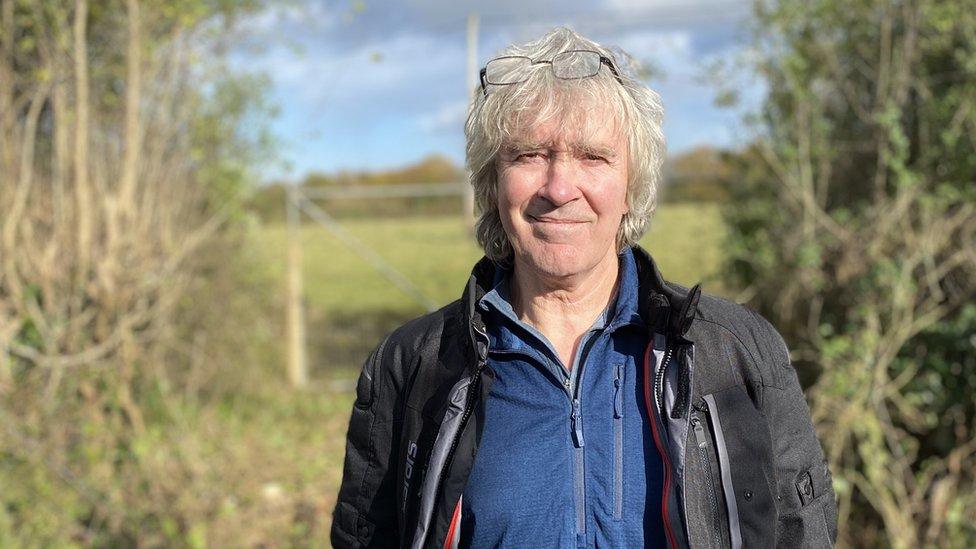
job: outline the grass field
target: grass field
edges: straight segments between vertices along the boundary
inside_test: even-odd
[[[307,221],[302,233],[310,363],[312,382],[307,392],[278,396],[259,406],[264,411],[253,420],[274,423],[277,429],[258,429],[259,433],[276,432],[274,440],[262,442],[277,448],[280,453],[265,466],[269,478],[280,478],[287,493],[306,493],[315,504],[313,531],[298,534],[313,537],[312,547],[326,540],[341,474],[346,425],[353,398],[352,383],[365,356],[384,334],[409,318],[422,314],[425,310],[370,267],[357,255],[344,247],[328,231]],[[459,297],[473,264],[481,255],[476,245],[467,235],[458,217],[426,218],[343,220],[344,227],[418,286],[433,301],[442,305]],[[724,231],[716,205],[663,205],[642,245],[653,253],[665,277],[687,285],[704,280],[706,290],[717,294],[724,291],[717,281]],[[284,301],[286,234],[283,226],[261,227],[254,237]]]

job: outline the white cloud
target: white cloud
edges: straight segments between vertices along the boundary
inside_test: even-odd
[[[293,48],[279,47],[252,59],[253,67],[270,75],[283,93],[293,95],[307,103],[320,106],[339,99],[357,99],[376,96],[396,97],[397,95],[422,93],[422,86],[437,85],[459,67],[463,67],[463,52],[449,47],[432,36],[405,33],[384,42],[372,43],[340,54],[323,44],[305,47],[302,53]]]
[[[616,44],[633,57],[639,65],[649,65],[655,74],[649,84],[660,92],[666,89],[687,88],[692,89],[699,87],[698,76],[701,72],[703,60],[696,57],[693,46],[693,34],[687,30],[649,30],[633,32],[617,37]]]
[[[604,6],[617,15],[637,18],[648,23],[658,22],[676,24],[692,24],[714,22],[721,19],[727,19],[739,17],[750,9],[751,0],[686,0],[682,1],[668,0],[604,0]]]
[[[468,104],[466,100],[458,100],[440,105],[436,110],[424,113],[417,117],[417,124],[419,128],[425,132],[432,133],[447,130],[456,130],[462,127],[465,117]]]
[[[271,38],[283,35],[288,38],[288,33],[298,29],[319,32],[335,25],[340,21],[335,9],[327,9],[324,3],[319,2],[295,3],[287,3],[273,4],[269,7],[242,19],[239,24],[240,29],[249,34],[265,38]]]
[[[684,69],[692,59],[692,35],[688,30],[660,31],[651,30],[630,33],[617,38],[616,44],[639,61],[643,60],[650,61],[666,70],[671,69]]]

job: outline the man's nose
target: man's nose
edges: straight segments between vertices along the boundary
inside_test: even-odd
[[[581,197],[581,192],[578,186],[578,174],[572,158],[567,158],[568,155],[554,155],[548,167],[546,182],[538,194],[557,207]]]

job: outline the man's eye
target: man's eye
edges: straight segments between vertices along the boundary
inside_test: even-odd
[[[584,156],[585,159],[589,161],[607,162],[607,158],[598,154],[590,153],[586,153]]]
[[[519,153],[516,157],[516,160],[529,160],[541,158],[543,157],[543,153],[536,151],[530,151],[528,152]]]

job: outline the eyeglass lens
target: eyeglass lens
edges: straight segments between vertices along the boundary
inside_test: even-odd
[[[528,57],[503,57],[494,59],[487,63],[486,67],[485,78],[487,83],[497,85],[513,84],[521,82],[527,78],[532,62]]]
[[[595,51],[568,51],[557,54],[551,61],[551,67],[555,76],[562,79],[577,79],[595,76],[599,72],[601,65],[601,56]],[[516,56],[497,58],[488,62],[485,68],[485,79],[488,84],[501,85],[520,83],[527,79],[534,63],[529,57]]]
[[[552,68],[556,77],[566,79],[572,79],[585,78],[594,76],[599,72],[601,64],[600,56],[598,53],[589,51],[570,51],[568,52],[563,52],[555,56],[552,61]]]

